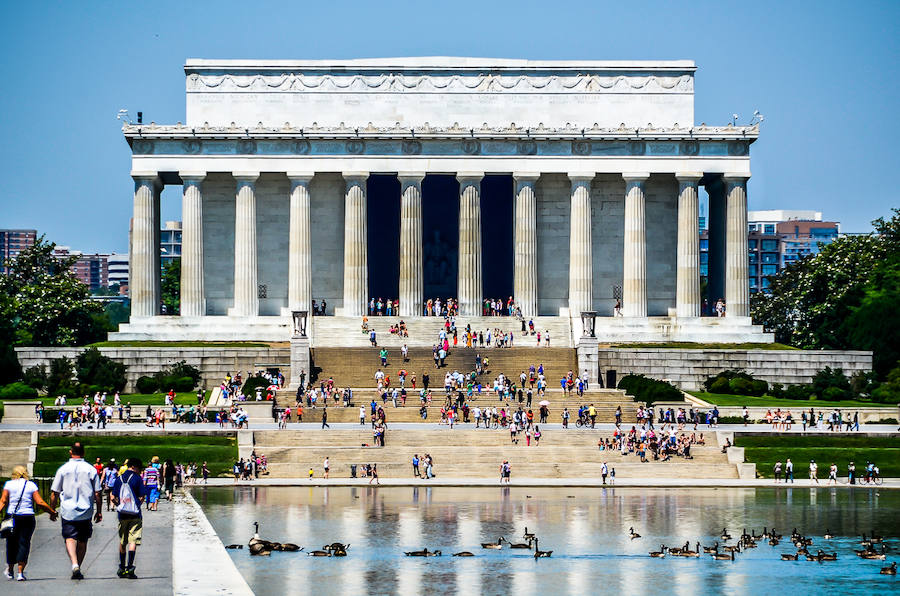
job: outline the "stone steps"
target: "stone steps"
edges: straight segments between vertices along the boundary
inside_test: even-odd
[[[418,405],[411,405],[395,408],[390,405],[385,409],[385,416],[388,423],[401,422],[417,422],[435,424],[440,418],[440,407],[434,406],[428,408],[428,418],[424,420],[420,417]],[[359,406],[347,408],[328,408],[328,421],[332,423],[339,423],[348,422],[355,423],[359,421]],[[605,423],[614,422],[615,406],[597,407],[597,423]],[[312,409],[304,407],[303,417],[305,422],[321,422],[322,408]],[[550,421],[554,423],[560,423],[563,406],[555,408],[551,406]],[[623,403],[623,423],[635,420],[635,408],[626,409]],[[570,416],[570,425],[574,427],[577,416],[577,406],[569,407]],[[297,422],[296,413],[292,411],[291,423]],[[366,407],[366,421],[370,420],[370,410]],[[537,418],[537,407],[533,409]]]
[[[409,346],[429,347],[437,341],[438,333],[445,323],[442,317],[402,317],[371,316],[369,320],[369,328],[375,330],[379,344],[399,348],[405,343]],[[369,345],[369,336],[361,331],[362,317],[329,316],[327,317],[312,317],[309,326],[313,347],[328,346],[361,347]],[[512,332],[516,334],[514,345],[530,348],[536,346],[536,335],[523,337],[519,320],[509,317],[456,317],[456,324],[460,336],[468,323],[474,331],[484,332],[497,328],[504,332]],[[540,329],[543,344],[546,330],[550,332],[551,346],[572,347],[571,332],[571,324],[568,317],[533,317],[536,332]],[[398,324],[401,319],[405,321],[408,331],[408,337],[403,338],[389,334],[389,326]]]

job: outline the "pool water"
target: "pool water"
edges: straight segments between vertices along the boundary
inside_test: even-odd
[[[228,488],[195,488],[193,492],[224,544],[247,543],[253,533],[253,522],[259,522],[262,539],[294,543],[312,551],[332,542],[350,543],[347,558],[308,557],[305,553],[274,552],[270,557],[251,557],[247,549],[227,551],[257,596],[315,591],[319,594],[513,594],[517,595],[633,593],[649,589],[677,594],[763,593],[787,588],[798,593],[837,594],[884,594],[900,590],[900,578],[879,574],[880,567],[900,558],[900,492],[881,489],[777,488],[755,489],[531,488],[367,487],[242,487]],[[685,544],[711,546],[727,527],[733,545],[744,529],[761,533],[765,525],[788,537],[794,527],[815,541],[810,551],[838,552],[837,562],[782,561],[779,555],[797,551],[788,539],[773,548],[760,539],[758,547],[738,554],[735,562],[713,560],[711,556],[651,558],[647,552]],[[529,550],[487,550],[479,545],[503,537],[519,543],[526,528],[538,536],[540,550],[553,550],[552,558],[534,559]],[[888,561],[862,559],[856,556],[861,534],[874,531],[886,537]],[[425,548],[443,551],[442,557],[406,557],[402,552]],[[476,557],[451,557],[452,552],[471,551]],[[638,540],[629,538],[629,527],[642,536]],[[824,541],[826,531],[836,536]]]

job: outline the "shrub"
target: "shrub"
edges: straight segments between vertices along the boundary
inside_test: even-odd
[[[900,366],[897,366],[888,373],[886,381],[872,391],[872,400],[880,403],[900,403]]]
[[[814,374],[812,385],[812,391],[822,399],[825,393],[828,388],[836,388],[841,390],[842,399],[848,399],[851,397],[850,392],[850,381],[843,373],[841,368],[832,369],[828,366]],[[838,393],[832,391],[829,395],[834,396]],[[837,401],[835,398],[828,401]]]
[[[49,395],[54,396],[63,394],[74,395],[77,391],[72,392],[70,388],[73,384],[75,374],[73,361],[65,357],[51,360],[47,383],[47,391]],[[67,391],[59,391],[63,387],[70,390]]]
[[[44,389],[47,385],[48,381],[48,375],[46,366],[42,364],[27,368],[23,374],[23,382],[33,388],[39,391]]]
[[[727,378],[721,377],[715,379],[715,381],[711,383],[710,388],[710,392],[713,393],[727,394],[731,393],[730,382]]]
[[[38,396],[37,390],[29,385],[22,382],[14,382],[3,387],[0,391],[0,399],[21,399],[34,398]]]
[[[140,376],[136,382],[136,388],[139,394],[151,394],[156,392],[158,388],[158,382],[156,378],[147,376]]]
[[[812,394],[811,386],[807,385],[791,385],[786,388],[783,393],[783,399],[800,400],[809,400]]]
[[[632,374],[623,376],[618,385],[618,388],[624,390],[630,395],[634,396],[638,401],[642,401],[651,406],[654,402],[676,401],[683,401],[683,396],[679,389],[668,383],[649,378],[642,375],[636,375]]]
[[[784,399],[785,397],[783,384],[779,383],[773,383],[768,391],[770,395],[778,399]]]
[[[727,392],[736,395],[752,395],[753,387],[753,381],[747,379],[742,377],[737,377],[732,379],[728,382],[730,390]]]
[[[170,366],[166,371],[167,375],[180,379],[187,377],[193,381],[192,386],[184,391],[190,391],[201,381],[201,374],[198,368],[188,364],[183,360]]]
[[[768,391],[769,387],[767,382],[760,379],[756,379],[751,382],[751,391],[750,395],[757,396],[759,397],[765,395]]]
[[[818,395],[819,399],[823,401],[840,401],[847,397],[846,391],[841,389],[837,387],[832,386],[825,389]]]
[[[102,391],[113,392],[122,390],[126,383],[126,366],[104,355],[96,348],[89,348],[77,356],[76,360],[77,376],[79,382],[97,387]]]
[[[189,392],[193,390],[196,385],[196,381],[190,377],[187,376],[176,379],[174,387],[177,392]]]

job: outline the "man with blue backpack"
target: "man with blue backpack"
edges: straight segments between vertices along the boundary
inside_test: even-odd
[[[128,469],[115,479],[112,486],[112,497],[118,513],[119,567],[117,574],[119,578],[137,579],[135,572],[134,562],[137,546],[141,543],[142,533],[142,524],[141,505],[146,492],[141,473],[143,467],[140,459],[130,458],[127,463]]]

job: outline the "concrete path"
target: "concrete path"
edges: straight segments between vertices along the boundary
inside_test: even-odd
[[[828,485],[824,479],[817,484],[807,479],[798,479],[793,483],[776,483],[770,479],[722,479],[688,478],[621,478],[616,480],[614,486],[608,483],[604,486],[624,487],[718,488],[724,487],[767,488],[775,487],[788,488],[857,488],[900,489],[900,479],[885,479],[883,485],[848,485],[846,479],[841,479],[838,485]],[[269,478],[264,476],[252,481],[242,481],[235,483],[233,479],[223,478],[210,478],[207,484],[192,485],[191,488],[212,486],[369,486],[369,479],[365,478],[281,478]],[[450,478],[438,476],[427,481],[414,478],[379,478],[381,486],[411,486],[424,487],[435,486],[476,487],[507,486],[499,484],[499,478]],[[517,478],[513,476],[509,486],[530,487],[604,487],[600,478]]]
[[[27,582],[8,581],[0,576],[1,593],[12,595],[88,595],[126,593],[130,596],[172,594],[172,572],[173,508],[171,503],[162,501],[157,512],[144,512],[143,540],[135,561],[137,580],[120,579],[115,575],[119,565],[116,512],[104,512],[104,521],[94,525],[94,530],[82,568],[85,580],[70,580],[71,567],[60,531],[60,522],[50,522],[48,515],[39,515],[26,574]]]
[[[698,425],[696,432],[720,431],[808,435],[813,434],[838,436],[865,433],[891,434],[900,432],[897,425],[871,424],[860,424],[860,431],[846,432],[829,432],[825,430],[809,430],[805,432],[797,424],[789,431],[773,430],[770,424],[752,424],[746,427],[741,424],[722,424],[717,427],[709,428],[704,425]],[[421,423],[417,422],[391,422],[390,417],[391,408],[387,408],[388,424],[392,430],[407,429],[420,430],[449,431],[447,425],[438,424],[437,421]],[[229,427],[221,428],[215,423],[193,424],[168,423],[165,430],[186,432],[195,431],[234,431]],[[7,430],[52,432],[60,430],[58,424],[10,424],[0,423],[0,432]],[[107,425],[106,431],[151,432],[164,432],[164,429],[146,426],[142,423],[129,425],[116,423]],[[289,423],[288,430],[323,430],[320,422]],[[350,422],[340,423],[330,423],[331,429],[357,429],[364,425]],[[277,430],[277,423],[253,424],[249,430]],[[598,423],[595,430],[612,432],[615,427],[612,423]],[[562,429],[562,424],[557,422],[540,425],[546,430]],[[466,429],[475,429],[474,423],[456,423],[453,428]],[[574,432],[585,432],[591,429],[576,429],[573,421],[568,429]],[[624,422],[621,428],[628,429],[637,423]],[[89,433],[93,430],[85,425],[78,432]],[[683,432],[694,432],[693,425],[686,425]],[[316,410],[309,410],[314,418]]]

